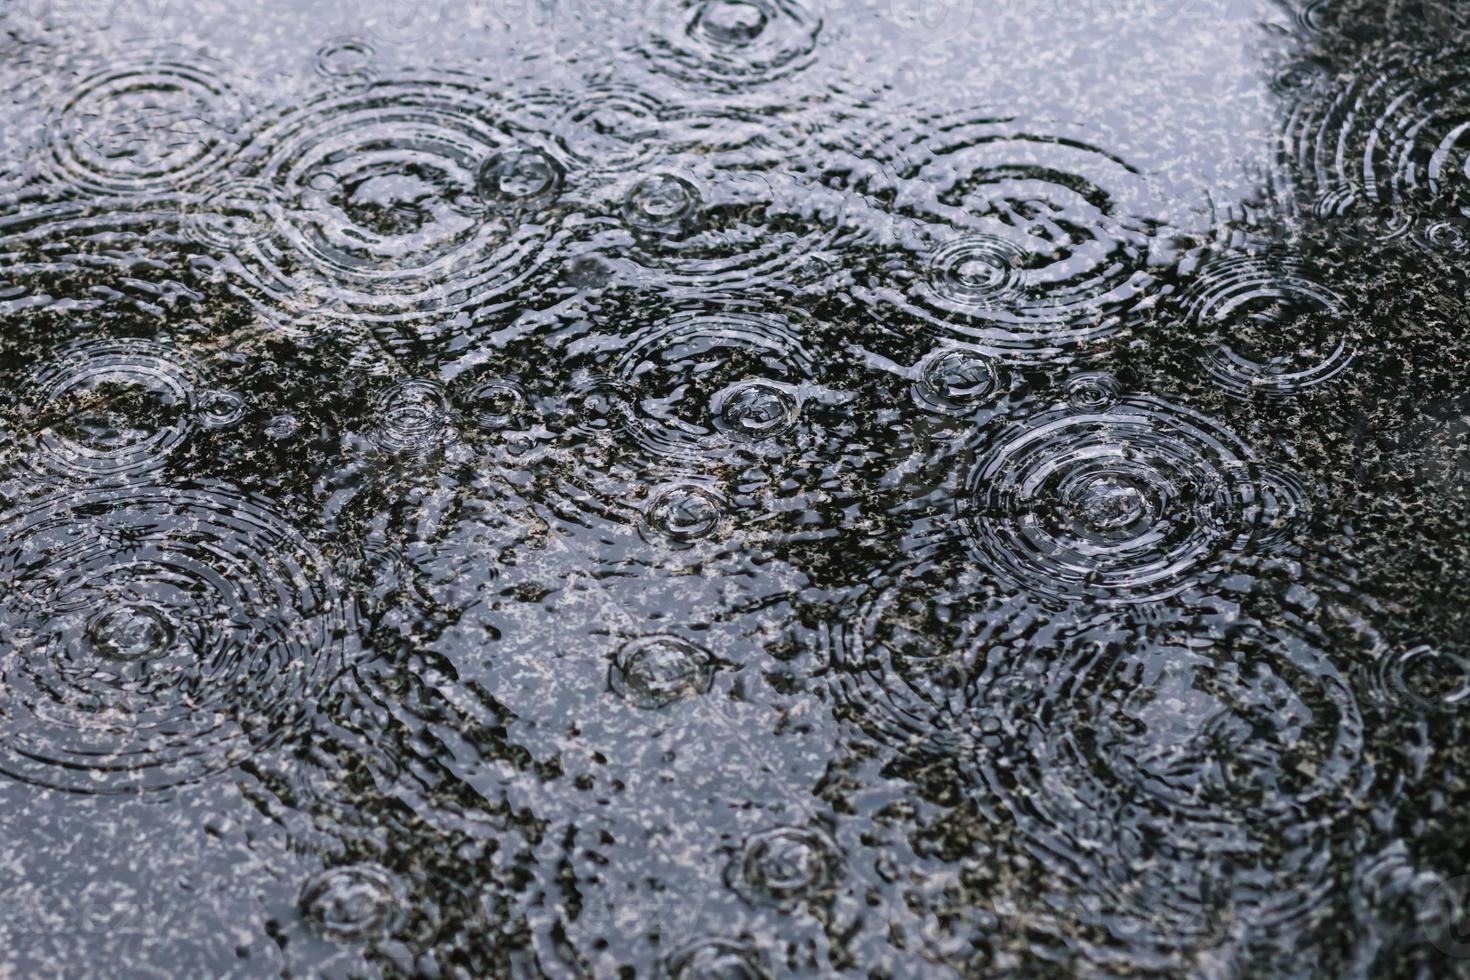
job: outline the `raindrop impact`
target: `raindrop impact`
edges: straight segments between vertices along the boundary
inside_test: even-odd
[[[652,636],[631,641],[623,646],[615,655],[610,674],[610,685],[614,691],[639,708],[658,709],[708,692],[713,679],[714,665],[709,653],[693,644],[673,636]]]
[[[387,939],[400,928],[406,913],[407,900],[401,884],[391,872],[375,864],[357,864],[329,869],[307,882],[300,895],[299,906],[303,915],[313,928],[324,937],[339,943],[365,943]]]

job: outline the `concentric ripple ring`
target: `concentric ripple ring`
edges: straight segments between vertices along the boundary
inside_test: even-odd
[[[1109,601],[1140,601],[1175,594],[1199,582],[1214,565],[1249,547],[1259,517],[1260,493],[1253,476],[1251,452],[1235,436],[1203,416],[1153,397],[1133,396],[1098,411],[1056,408],[1017,422],[983,444],[958,509],[978,560],[994,573],[1023,590],[1050,597],[1090,595]]]
[[[262,501],[219,486],[182,489],[132,487],[65,494],[7,515],[0,557],[0,630],[8,640],[0,664],[0,772],[24,782],[82,794],[110,794],[159,789],[198,781],[286,738],[303,724],[317,699],[347,663],[349,618],[326,560]]]

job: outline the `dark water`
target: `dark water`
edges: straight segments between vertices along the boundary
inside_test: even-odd
[[[10,0],[0,7],[0,521],[0,976],[845,977],[1470,977],[1470,339],[1470,9],[1455,0],[703,0],[461,0],[220,3],[213,0]]]

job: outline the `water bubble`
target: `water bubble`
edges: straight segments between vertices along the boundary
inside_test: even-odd
[[[1091,412],[1104,411],[1116,404],[1123,394],[1122,384],[1113,376],[1105,372],[1082,372],[1069,377],[1064,386],[1064,394],[1069,405],[1080,412]]]
[[[625,197],[623,211],[625,219],[630,226],[640,231],[668,235],[677,235],[689,231],[698,223],[701,211],[701,199],[698,189],[688,180],[673,174],[655,174],[641,179],[632,186]]]
[[[375,864],[355,864],[330,869],[310,880],[302,890],[298,903],[304,917],[322,936],[340,943],[363,943],[387,939],[401,928],[405,916],[407,901],[402,885],[392,873]]]
[[[104,609],[88,623],[86,630],[95,649],[105,657],[126,661],[139,661],[158,656],[173,642],[174,627],[160,611],[146,605],[126,603]]]
[[[566,174],[560,163],[543,151],[527,147],[510,147],[496,152],[484,161],[478,172],[478,186],[481,199],[494,208],[522,209],[543,206],[556,198],[560,192]]]
[[[314,55],[314,71],[324,78],[357,82],[366,81],[373,77],[376,52],[370,41],[356,36],[339,36],[325,41]]]
[[[733,886],[748,900],[790,909],[807,902],[819,900],[835,886],[840,868],[838,848],[827,836],[813,829],[793,827],[780,827],[758,834],[746,841],[735,871]]]
[[[960,511],[982,563],[1018,587],[1048,596],[1087,594],[1120,602],[1174,594],[1187,588],[1219,561],[1248,547],[1254,531],[1259,491],[1250,478],[1248,450],[1232,435],[1202,416],[1152,398],[1132,397],[1102,410],[1079,413],[1070,408],[1045,412],[1013,424],[985,446],[970,475]]]
[[[719,527],[724,515],[725,505],[715,492],[699,484],[677,483],[656,488],[650,495],[644,509],[645,525],[658,535],[676,542],[686,543],[711,536]]]
[[[766,980],[770,975],[757,948],[750,941],[716,937],[707,937],[692,941],[670,955],[664,965],[664,972],[670,980]]]
[[[751,380],[738,383],[717,394],[711,401],[711,408],[717,425],[721,431],[746,439],[772,439],[787,433],[796,425],[800,412],[800,403],[788,387],[767,382]]]
[[[9,652],[0,669],[0,771],[24,782],[84,794],[131,793],[192,783],[224,770],[300,730],[317,699],[346,665],[350,623],[328,563],[262,501],[216,486],[170,489],[131,485],[64,494],[8,515],[0,555],[0,624]]]
[[[576,415],[580,424],[593,428],[604,428],[617,422],[631,396],[626,387],[611,379],[597,377],[588,379],[586,384],[576,388],[568,400]]]
[[[192,366],[172,346],[138,339],[79,342],[63,349],[32,377],[27,396],[41,426],[36,438],[44,465],[70,476],[101,478],[140,474],[160,467],[167,456],[184,442],[194,421],[197,400]]]
[[[743,47],[756,40],[769,23],[770,18],[761,3],[744,0],[710,0],[699,5],[690,27],[694,32],[717,44],[735,47]]]
[[[246,407],[244,397],[237,392],[227,389],[215,389],[204,392],[199,401],[199,413],[201,422],[209,428],[226,428],[241,420],[244,416]]]
[[[919,379],[914,392],[915,401],[922,406],[939,412],[959,412],[972,409],[991,400],[1001,387],[1000,370],[993,358],[979,352],[957,348],[941,348],[924,359],[919,368]]]
[[[82,78],[51,122],[49,162],[58,177],[89,191],[118,194],[142,194],[183,187],[220,167],[234,149],[234,133],[244,115],[241,102],[224,81],[224,68],[180,47],[133,52]]]
[[[708,692],[713,679],[714,663],[708,653],[691,643],[673,636],[652,636],[629,641],[616,653],[609,677],[612,690],[639,708],[656,709]]]
[[[443,385],[435,381],[416,379],[404,379],[379,392],[374,401],[374,417],[377,421],[375,442],[388,453],[423,455],[441,448],[453,438],[450,406]]]
[[[1245,256],[1220,259],[1204,265],[1183,299],[1190,322],[1201,335],[1218,339],[1203,356],[1203,367],[1222,389],[1237,396],[1289,397],[1336,378],[1350,366],[1356,354],[1344,331],[1345,302],[1311,276],[1301,262],[1278,251],[1264,256]]]

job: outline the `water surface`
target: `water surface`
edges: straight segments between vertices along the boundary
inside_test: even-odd
[[[0,12],[0,805],[4,805],[0,975],[443,977],[1470,977],[1467,713],[1470,709],[1470,363],[1470,18],[1451,0],[852,0],[335,0],[225,4],[206,0],[15,0]]]

